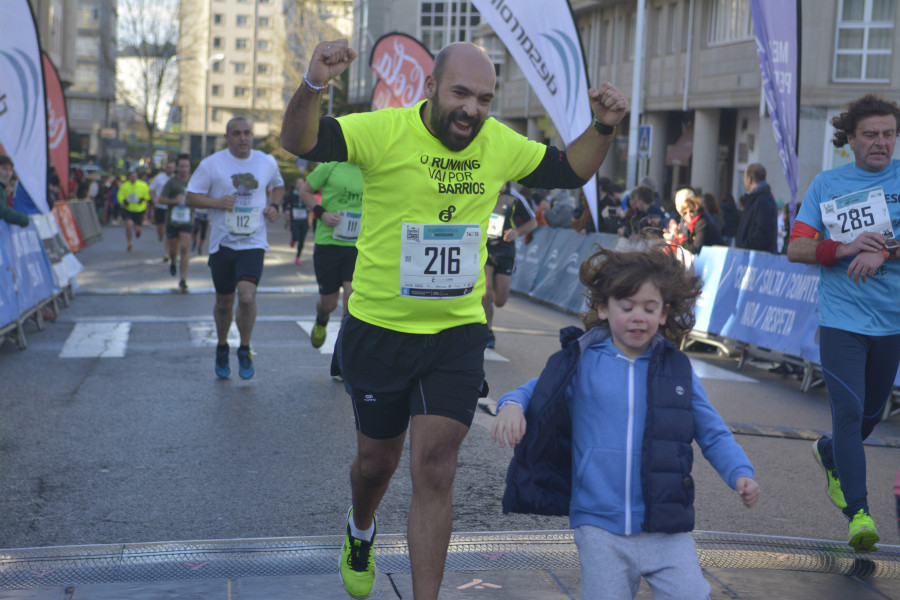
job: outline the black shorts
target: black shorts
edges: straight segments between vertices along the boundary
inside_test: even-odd
[[[167,209],[156,207],[154,209],[154,220],[157,225],[166,223]]]
[[[343,283],[352,281],[358,251],[355,246],[327,245],[316,244],[314,248],[313,262],[320,295],[327,295],[334,294],[340,290]]]
[[[246,281],[258,285],[261,278],[265,251],[260,248],[241,250],[235,250],[221,245],[216,253],[210,255],[208,261],[216,293],[222,295],[233,294],[239,281]]]
[[[195,217],[193,228],[193,233],[198,234],[201,239],[205,239],[207,236],[208,223],[208,219],[203,218]]]
[[[492,266],[495,274],[498,274],[510,276],[513,274],[515,265],[515,256],[494,256],[489,253],[485,266]]]
[[[336,358],[353,403],[357,429],[366,436],[375,439],[389,439],[404,433],[411,417],[424,414],[448,417],[470,427],[479,398],[488,392],[484,378],[484,350],[489,336],[486,324],[469,324],[448,329],[435,334],[409,334],[378,327],[348,315],[344,319],[335,348]]]
[[[144,219],[144,212],[132,212],[127,210],[123,210],[125,218],[132,221],[136,226],[142,226]]]
[[[166,224],[166,239],[177,239],[180,233],[192,234],[193,230],[193,224],[178,225]]]

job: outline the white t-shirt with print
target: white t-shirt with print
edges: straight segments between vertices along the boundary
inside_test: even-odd
[[[152,198],[158,199],[163,188],[172,176],[168,175],[164,172],[159,172],[152,180],[149,185]],[[158,209],[165,210],[169,207],[166,203],[158,202],[154,206]]]
[[[216,253],[220,245],[236,250],[259,248],[268,250],[264,212],[268,204],[267,191],[285,185],[273,156],[252,149],[250,157],[243,159],[237,158],[226,148],[203,160],[188,182],[187,191],[217,198],[232,194],[237,195],[234,212],[215,209],[209,209],[210,232],[209,237],[209,254]]]

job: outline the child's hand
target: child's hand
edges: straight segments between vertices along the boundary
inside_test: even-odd
[[[740,496],[744,504],[748,508],[752,508],[757,502],[759,498],[760,492],[759,486],[755,480],[749,477],[739,477],[736,482],[736,489]]]
[[[491,431],[491,436],[492,440],[498,443],[501,447],[505,447],[507,442],[512,449],[517,445],[524,435],[526,428],[526,421],[521,406],[510,402],[503,405],[496,418]]]

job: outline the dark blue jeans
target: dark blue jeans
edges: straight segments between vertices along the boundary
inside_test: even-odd
[[[849,519],[861,509],[868,511],[866,481],[866,466],[863,442],[881,419],[885,404],[890,396],[900,360],[900,335],[880,336],[869,336],[832,328],[820,327],[820,359],[832,409],[833,425],[832,437],[825,437],[818,443],[824,466],[836,469],[847,505],[843,512]]]

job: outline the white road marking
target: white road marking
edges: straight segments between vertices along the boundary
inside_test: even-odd
[[[131,326],[131,322],[106,322],[104,323],[77,323],[68,337],[59,355],[60,358],[95,358],[124,357]]]
[[[700,379],[714,379],[719,380],[752,383],[756,382],[757,380],[711,364],[696,358],[691,358],[691,363],[694,371]]]
[[[339,319],[331,319],[326,327],[326,338],[324,344],[317,350],[322,354],[333,354],[335,342],[339,333],[341,320]],[[302,328],[310,336],[315,322],[315,318],[310,319],[298,320],[295,323]]]
[[[509,360],[498,353],[494,350],[490,349],[485,349],[484,354],[484,358],[486,361],[490,361],[509,362]]]

